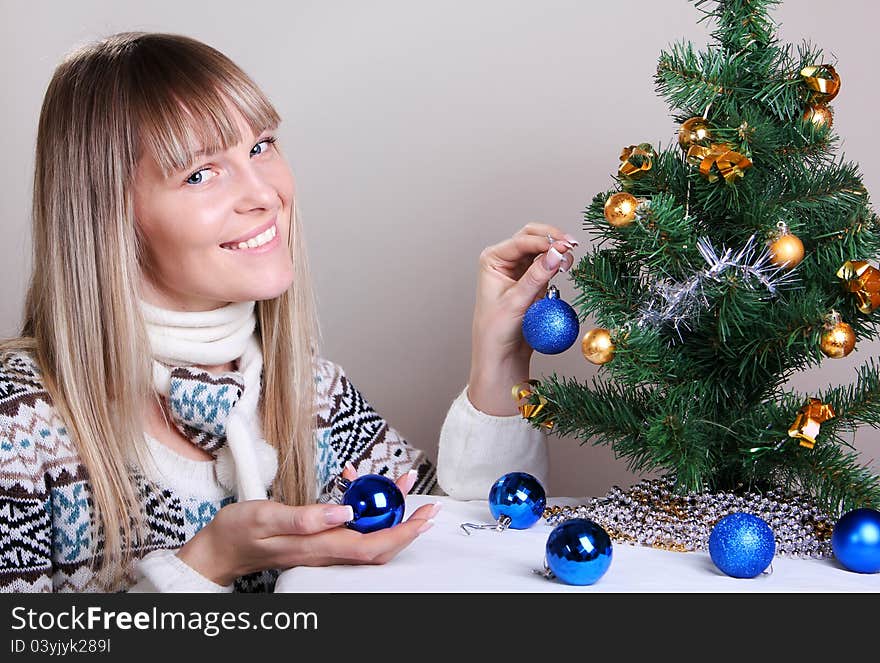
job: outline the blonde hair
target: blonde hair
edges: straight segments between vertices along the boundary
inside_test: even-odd
[[[27,293],[21,337],[0,343],[0,351],[28,350],[34,354],[55,407],[64,420],[89,476],[94,508],[92,544],[103,538],[102,550],[95,546],[93,558],[107,587],[121,583],[144,531],[143,509],[126,461],[143,446],[143,409],[154,395],[151,377],[151,351],[139,305],[141,270],[145,264],[144,246],[133,211],[132,178],[141,155],[151,155],[165,172],[187,167],[196,144],[210,151],[223,151],[243,140],[228,106],[238,109],[256,134],[281,122],[277,112],[252,80],[222,53],[198,41],[179,35],[127,31],[72,51],[56,69],[44,98],[38,126],[33,193],[33,272]],[[319,335],[312,287],[299,216],[294,205],[288,242],[296,274],[291,288],[275,299],[257,302],[256,311],[264,358],[263,389],[260,412],[264,436],[279,451],[279,469],[273,488],[274,497],[289,504],[304,504],[315,499],[314,398],[314,365]]]

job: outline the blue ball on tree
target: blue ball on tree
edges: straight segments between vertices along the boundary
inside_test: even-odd
[[[525,339],[533,349],[544,354],[558,354],[565,351],[577,340],[579,333],[579,321],[576,313],[570,305],[559,297],[558,289],[554,286],[550,286],[545,297],[535,302],[527,309],[522,322],[522,332]]]
[[[764,572],[771,562],[775,554],[775,539],[771,528],[765,521],[754,515],[742,512],[735,512],[719,520],[713,528],[709,538],[709,553],[714,564],[724,573],[735,578],[753,578]]]
[[[368,474],[359,477],[351,482],[346,489],[342,499],[342,504],[351,506],[354,514],[354,518],[345,525],[350,528],[362,533],[371,532],[394,526],[402,521],[405,508],[405,500],[401,491],[394,482],[385,476],[374,474]]]
[[[880,511],[869,508],[860,508],[848,512],[840,518],[833,529],[832,538],[832,548],[835,556],[842,565],[851,571],[863,573],[875,573],[880,571]]]

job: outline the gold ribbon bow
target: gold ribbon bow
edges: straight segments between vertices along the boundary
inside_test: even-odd
[[[708,147],[693,144],[687,151],[687,160],[693,165],[699,165],[700,173],[710,182],[714,182],[721,176],[729,183],[733,183],[737,177],[743,177],[745,169],[752,166],[752,162],[746,157],[734,151],[730,145],[724,144],[713,144]],[[717,169],[717,174],[712,169],[714,165]]]
[[[839,92],[841,81],[833,66],[822,64],[803,68],[800,73],[809,89],[814,92],[813,96],[815,100],[824,103],[830,102]]]
[[[820,424],[836,416],[834,409],[829,404],[823,404],[819,399],[811,398],[809,402],[800,409],[796,418],[789,431],[789,437],[800,438],[800,445],[809,449],[813,448],[815,444],[815,439],[818,435],[820,430]]]
[[[620,157],[621,164],[618,171],[621,176],[631,179],[638,179],[645,175],[652,167],[652,160],[655,155],[652,146],[648,143],[643,143],[638,145],[633,145],[623,148]]]
[[[518,408],[524,419],[530,420],[536,415],[543,410],[548,401],[545,397],[538,395],[538,404],[534,404],[525,400],[533,395],[532,387],[537,386],[539,381],[531,379],[513,386],[512,393],[514,399],[518,404]],[[539,424],[548,429],[552,429],[553,425],[553,421],[546,421]]]
[[[859,309],[862,313],[869,314],[880,306],[880,270],[872,266],[866,261],[846,261],[837,273],[838,277],[846,280],[845,287],[847,291],[856,294]]]

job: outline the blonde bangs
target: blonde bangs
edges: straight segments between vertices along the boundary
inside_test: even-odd
[[[154,44],[153,35],[140,37],[139,51],[132,63],[129,94],[133,125],[138,128],[139,152],[152,156],[166,176],[193,166],[198,157],[198,152],[213,153],[227,150],[243,140],[231,109],[236,111],[243,117],[255,136],[280,124],[281,118],[266,96],[241,69],[217,51],[199,42],[180,37],[175,41],[163,40]]]

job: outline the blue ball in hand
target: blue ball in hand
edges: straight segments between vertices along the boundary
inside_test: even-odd
[[[345,525],[363,534],[394,526],[402,521],[405,508],[405,500],[401,491],[394,482],[387,477],[375,474],[367,474],[359,477],[351,482],[344,493],[342,504],[352,506],[354,518]]]
[[[523,472],[511,472],[500,477],[491,487],[488,498],[489,506],[492,517],[500,521],[509,519],[510,522],[502,525],[514,529],[527,529],[536,523],[541,517],[546,505],[546,493],[540,482],[533,475]]]
[[[710,556],[715,565],[724,573],[735,578],[754,578],[767,569],[775,554],[775,542],[774,535],[769,525],[762,518],[743,512],[735,512],[720,519],[711,531],[708,544]]]
[[[562,582],[572,585],[592,585],[604,575],[612,562],[612,543],[608,534],[601,526],[589,519],[578,518],[564,521],[553,529],[547,540],[545,551],[546,564],[550,571]]]
[[[573,308],[566,302],[559,298],[558,288],[551,286],[545,297],[535,302],[527,309],[522,322],[522,333],[528,344],[535,350],[544,354],[558,354],[565,351],[577,340],[579,333],[579,323],[577,315]]]
[[[832,548],[835,556],[840,563],[851,571],[862,573],[877,573],[880,569],[880,511],[869,508],[860,508],[848,512],[840,518],[833,529],[832,538]]]

